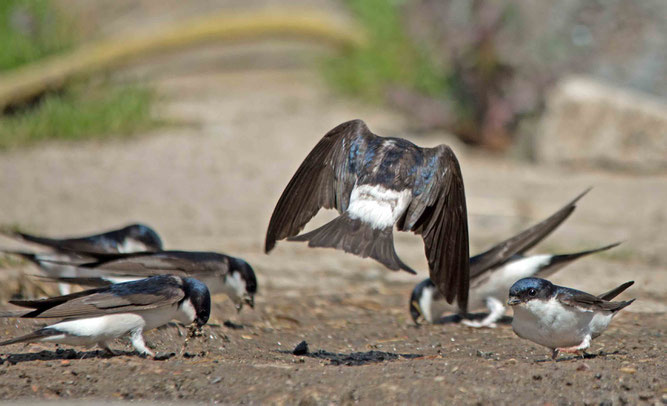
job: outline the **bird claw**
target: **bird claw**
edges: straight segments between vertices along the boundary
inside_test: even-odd
[[[498,325],[494,322],[488,323],[476,321],[468,320],[462,320],[462,324],[463,324],[469,327],[476,328],[496,328],[497,326]]]
[[[189,338],[202,337],[203,335],[203,329],[200,325],[198,328],[195,324],[191,325],[188,331],[188,337],[187,335],[186,340]]]

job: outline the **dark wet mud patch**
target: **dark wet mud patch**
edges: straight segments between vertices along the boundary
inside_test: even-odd
[[[296,346],[294,350],[290,352],[286,351],[279,351],[283,353],[290,353],[294,355],[327,360],[330,361],[330,365],[335,365],[358,366],[373,363],[377,363],[402,359],[413,359],[422,357],[422,354],[404,354],[387,352],[371,350],[366,352],[340,353],[329,352],[321,349],[313,352],[309,352],[307,343],[303,341]]]
[[[421,354],[402,354],[378,351],[373,350],[365,352],[355,352],[347,354],[343,353],[334,353],[323,350],[318,350],[304,355],[313,358],[325,359],[330,361],[330,365],[338,365],[357,366],[372,363],[377,363],[402,359],[414,359],[424,356]]]
[[[57,349],[56,351],[42,350],[44,351],[26,353],[8,354],[5,358],[0,357],[0,364],[8,363],[10,365],[14,365],[25,362],[38,361],[70,360],[96,358],[105,359],[120,356],[139,356],[135,351],[114,351],[114,354],[109,354],[108,352],[100,350],[90,351],[77,351],[73,349]]]

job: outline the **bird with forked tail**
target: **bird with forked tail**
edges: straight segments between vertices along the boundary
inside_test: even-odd
[[[510,238],[497,244],[483,253],[470,258],[470,276],[469,310],[476,310],[487,306],[489,313],[483,320],[469,320],[464,317],[462,323],[472,327],[495,327],[497,321],[501,319],[506,310],[505,303],[508,289],[519,279],[532,276],[547,277],[580,258],[613,248],[620,243],[617,243],[590,250],[554,255],[545,254],[539,255],[525,255],[525,253],[549,235],[574,212],[577,202],[591,189],[588,189],[547,218]],[[444,312],[454,310],[445,301],[430,279],[426,279],[415,286],[410,297],[409,310],[413,320],[417,325],[421,319],[429,323],[436,323]]]
[[[207,323],[210,315],[211,305],[210,292],[205,284],[193,278],[183,278],[172,275],[158,275],[145,279],[111,285],[107,287],[83,291],[68,295],[36,300],[12,300],[10,303],[30,310],[0,312],[0,317],[41,318],[63,318],[60,322],[44,327],[26,335],[0,342],[0,346],[32,342],[61,343],[71,345],[80,345],[88,347],[96,345],[113,354],[108,344],[115,339],[129,334],[133,346],[140,355],[154,356],[153,352],[147,348],[143,336],[144,332],[161,326],[174,319],[187,324],[195,323],[198,328]]]
[[[456,299],[458,307],[465,312],[467,307],[469,276],[468,230],[465,194],[461,171],[457,158],[448,146],[442,145],[432,148],[422,148],[404,139],[378,136],[372,133],[362,120],[352,120],[335,127],[322,138],[304,160],[284,190],[272,214],[266,236],[265,249],[267,253],[273,249],[277,240],[308,241],[310,247],[330,247],[360,256],[373,258],[392,270],[414,271],[396,255],[393,240],[393,226],[400,231],[411,231],[422,236],[431,278],[450,304]],[[323,226],[302,235],[297,235],[321,208],[336,209],[341,215]]]
[[[35,252],[0,249],[4,253],[19,256],[39,266],[42,271],[50,277],[54,278],[78,276],[76,265],[92,261],[91,255],[116,253],[153,252],[162,250],[162,241],[156,231],[144,224],[131,224],[118,229],[111,230],[91,235],[63,238],[54,238],[34,235],[16,231],[0,231],[1,235],[28,243],[38,245],[50,249],[50,252]],[[70,293],[70,285],[66,283],[59,283],[60,293],[64,295]]]
[[[610,301],[633,285],[633,281],[627,282],[610,291],[597,296],[571,288],[554,285],[548,280],[537,278],[525,278],[518,281],[510,288],[508,304],[514,309],[514,315],[512,325],[514,332],[520,337],[552,349],[552,359],[556,358],[560,352],[576,353],[585,351],[590,345],[592,340],[599,336],[606,330],[612,319],[619,311],[633,303],[634,299],[626,301]]]

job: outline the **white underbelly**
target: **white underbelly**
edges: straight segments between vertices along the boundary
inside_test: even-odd
[[[405,211],[412,197],[412,192],[408,189],[400,191],[385,188],[379,185],[363,185],[355,186],[351,193],[347,213],[351,219],[358,219],[376,229],[382,229],[393,226],[400,217]]]
[[[48,276],[53,278],[66,277],[74,277],[78,276],[78,268],[74,265],[69,265],[56,262],[59,261],[73,261],[70,257],[56,254],[39,254],[37,257],[40,267]]]
[[[611,312],[605,313],[597,313],[559,305],[553,299],[548,302],[534,300],[526,304],[522,304],[514,307],[513,329],[520,337],[525,338],[552,349],[559,348],[577,346],[589,335],[594,338],[601,334],[607,327],[613,316]]]
[[[146,331],[165,324],[177,316],[176,305],[168,307],[144,311],[140,313],[122,313],[75,320],[66,320],[55,324],[50,327],[64,333],[44,338],[42,341],[55,342],[76,345],[92,345],[99,342],[106,341],[121,337],[139,329]]]
[[[498,268],[493,269],[488,272],[489,277],[485,279],[478,285],[473,282],[470,290],[469,303],[469,309],[474,310],[485,307],[485,299],[488,297],[493,297],[504,303],[507,301],[510,287],[517,281],[523,278],[533,276],[540,269],[548,263],[550,255],[534,255],[532,256],[509,262]]]
[[[423,291],[420,300],[419,306],[422,312],[422,315],[427,322],[432,323],[436,321],[442,316],[444,312],[451,312],[457,309],[453,306],[448,304],[445,299],[441,297],[439,300],[433,300],[433,296],[435,287],[426,287]]]

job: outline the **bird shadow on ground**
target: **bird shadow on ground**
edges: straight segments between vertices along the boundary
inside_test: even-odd
[[[54,351],[44,350],[39,352],[12,354],[7,354],[5,358],[0,357],[0,364],[4,364],[6,362],[12,365],[24,362],[38,361],[70,360],[75,359],[88,359],[92,358],[107,359],[118,356],[140,356],[134,351],[114,351],[114,355],[101,350],[89,351],[78,351],[71,349],[58,349]]]
[[[585,360],[590,359],[594,359],[600,357],[605,357],[609,355],[621,355],[625,354],[617,350],[612,352],[606,352],[601,350],[597,353],[585,353],[582,355],[578,355],[566,357],[560,357],[555,359],[549,358],[543,359],[539,359],[534,361],[535,363],[556,362],[563,362]]]
[[[464,317],[458,314],[454,314],[442,317],[435,321],[433,324],[441,325],[446,324],[456,324],[460,323],[464,320],[481,320],[488,316],[488,313],[469,313]],[[508,325],[512,323],[513,318],[509,316],[504,316],[495,322],[497,324],[503,324]]]

